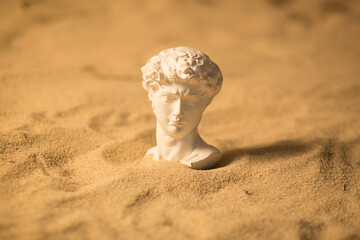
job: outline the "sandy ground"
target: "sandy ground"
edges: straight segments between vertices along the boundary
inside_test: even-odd
[[[0,239],[299,239],[304,240],[323,239],[360,240],[360,5],[358,0],[319,0],[217,1],[213,0],[133,1],[71,1],[31,1],[1,0],[0,8]],[[180,45],[194,47],[208,54],[222,69],[224,80],[223,89],[204,114],[199,132],[208,142],[220,148],[224,154],[221,163],[213,170],[197,171],[173,162],[157,162],[142,157],[147,149],[155,144],[155,121],[145,92],[142,88],[140,67],[152,56],[164,49]]]

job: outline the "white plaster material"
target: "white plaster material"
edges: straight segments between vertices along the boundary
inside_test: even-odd
[[[178,161],[194,169],[207,169],[213,167],[219,160],[221,156],[221,152],[216,148],[206,143],[200,136],[198,132],[198,128],[203,112],[221,88],[222,82],[222,75],[218,66],[210,60],[208,56],[201,52],[195,49],[187,47],[177,47],[168,49],[161,52],[156,56],[152,57],[141,69],[143,74],[143,86],[148,93],[149,100],[152,102],[152,108],[157,120],[156,129],[156,138],[157,146],[149,149],[145,155],[152,154],[155,161],[161,159]]]

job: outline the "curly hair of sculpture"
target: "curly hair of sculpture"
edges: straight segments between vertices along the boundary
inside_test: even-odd
[[[197,84],[206,91],[214,96],[220,91],[222,83],[222,75],[218,66],[210,60],[210,58],[205,54],[195,49],[187,47],[179,47],[163,50],[157,55],[153,57],[141,68],[143,75],[143,87],[150,93],[157,91],[161,85],[168,84],[172,82],[185,82]]]
[[[156,129],[156,139],[157,145],[147,151],[146,155],[153,155],[154,160],[174,160],[186,165],[194,169],[207,169],[213,167],[219,160],[221,156],[221,152],[216,148],[206,143],[200,136],[198,132],[198,126],[202,117],[202,113],[215,96],[220,91],[222,84],[222,75],[218,66],[205,54],[195,49],[181,46],[176,48],[171,48],[163,51],[153,57],[141,68],[143,75],[143,87],[148,93],[149,100],[152,102],[152,108],[157,120]]]

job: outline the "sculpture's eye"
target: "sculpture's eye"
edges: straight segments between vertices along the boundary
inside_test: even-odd
[[[172,102],[176,101],[177,99],[177,97],[170,95],[164,95],[161,97],[162,101],[171,103]]]
[[[199,101],[199,99],[197,97],[193,96],[189,96],[187,97],[186,98],[186,103],[190,106],[196,106]]]

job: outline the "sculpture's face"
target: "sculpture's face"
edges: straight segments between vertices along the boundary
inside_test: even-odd
[[[201,95],[201,92],[197,85],[185,83],[173,83],[168,85],[162,86],[160,88],[152,97],[152,106],[158,122],[163,130],[170,136],[178,139],[184,137],[194,129],[200,122],[202,114],[209,102],[209,98]]]

